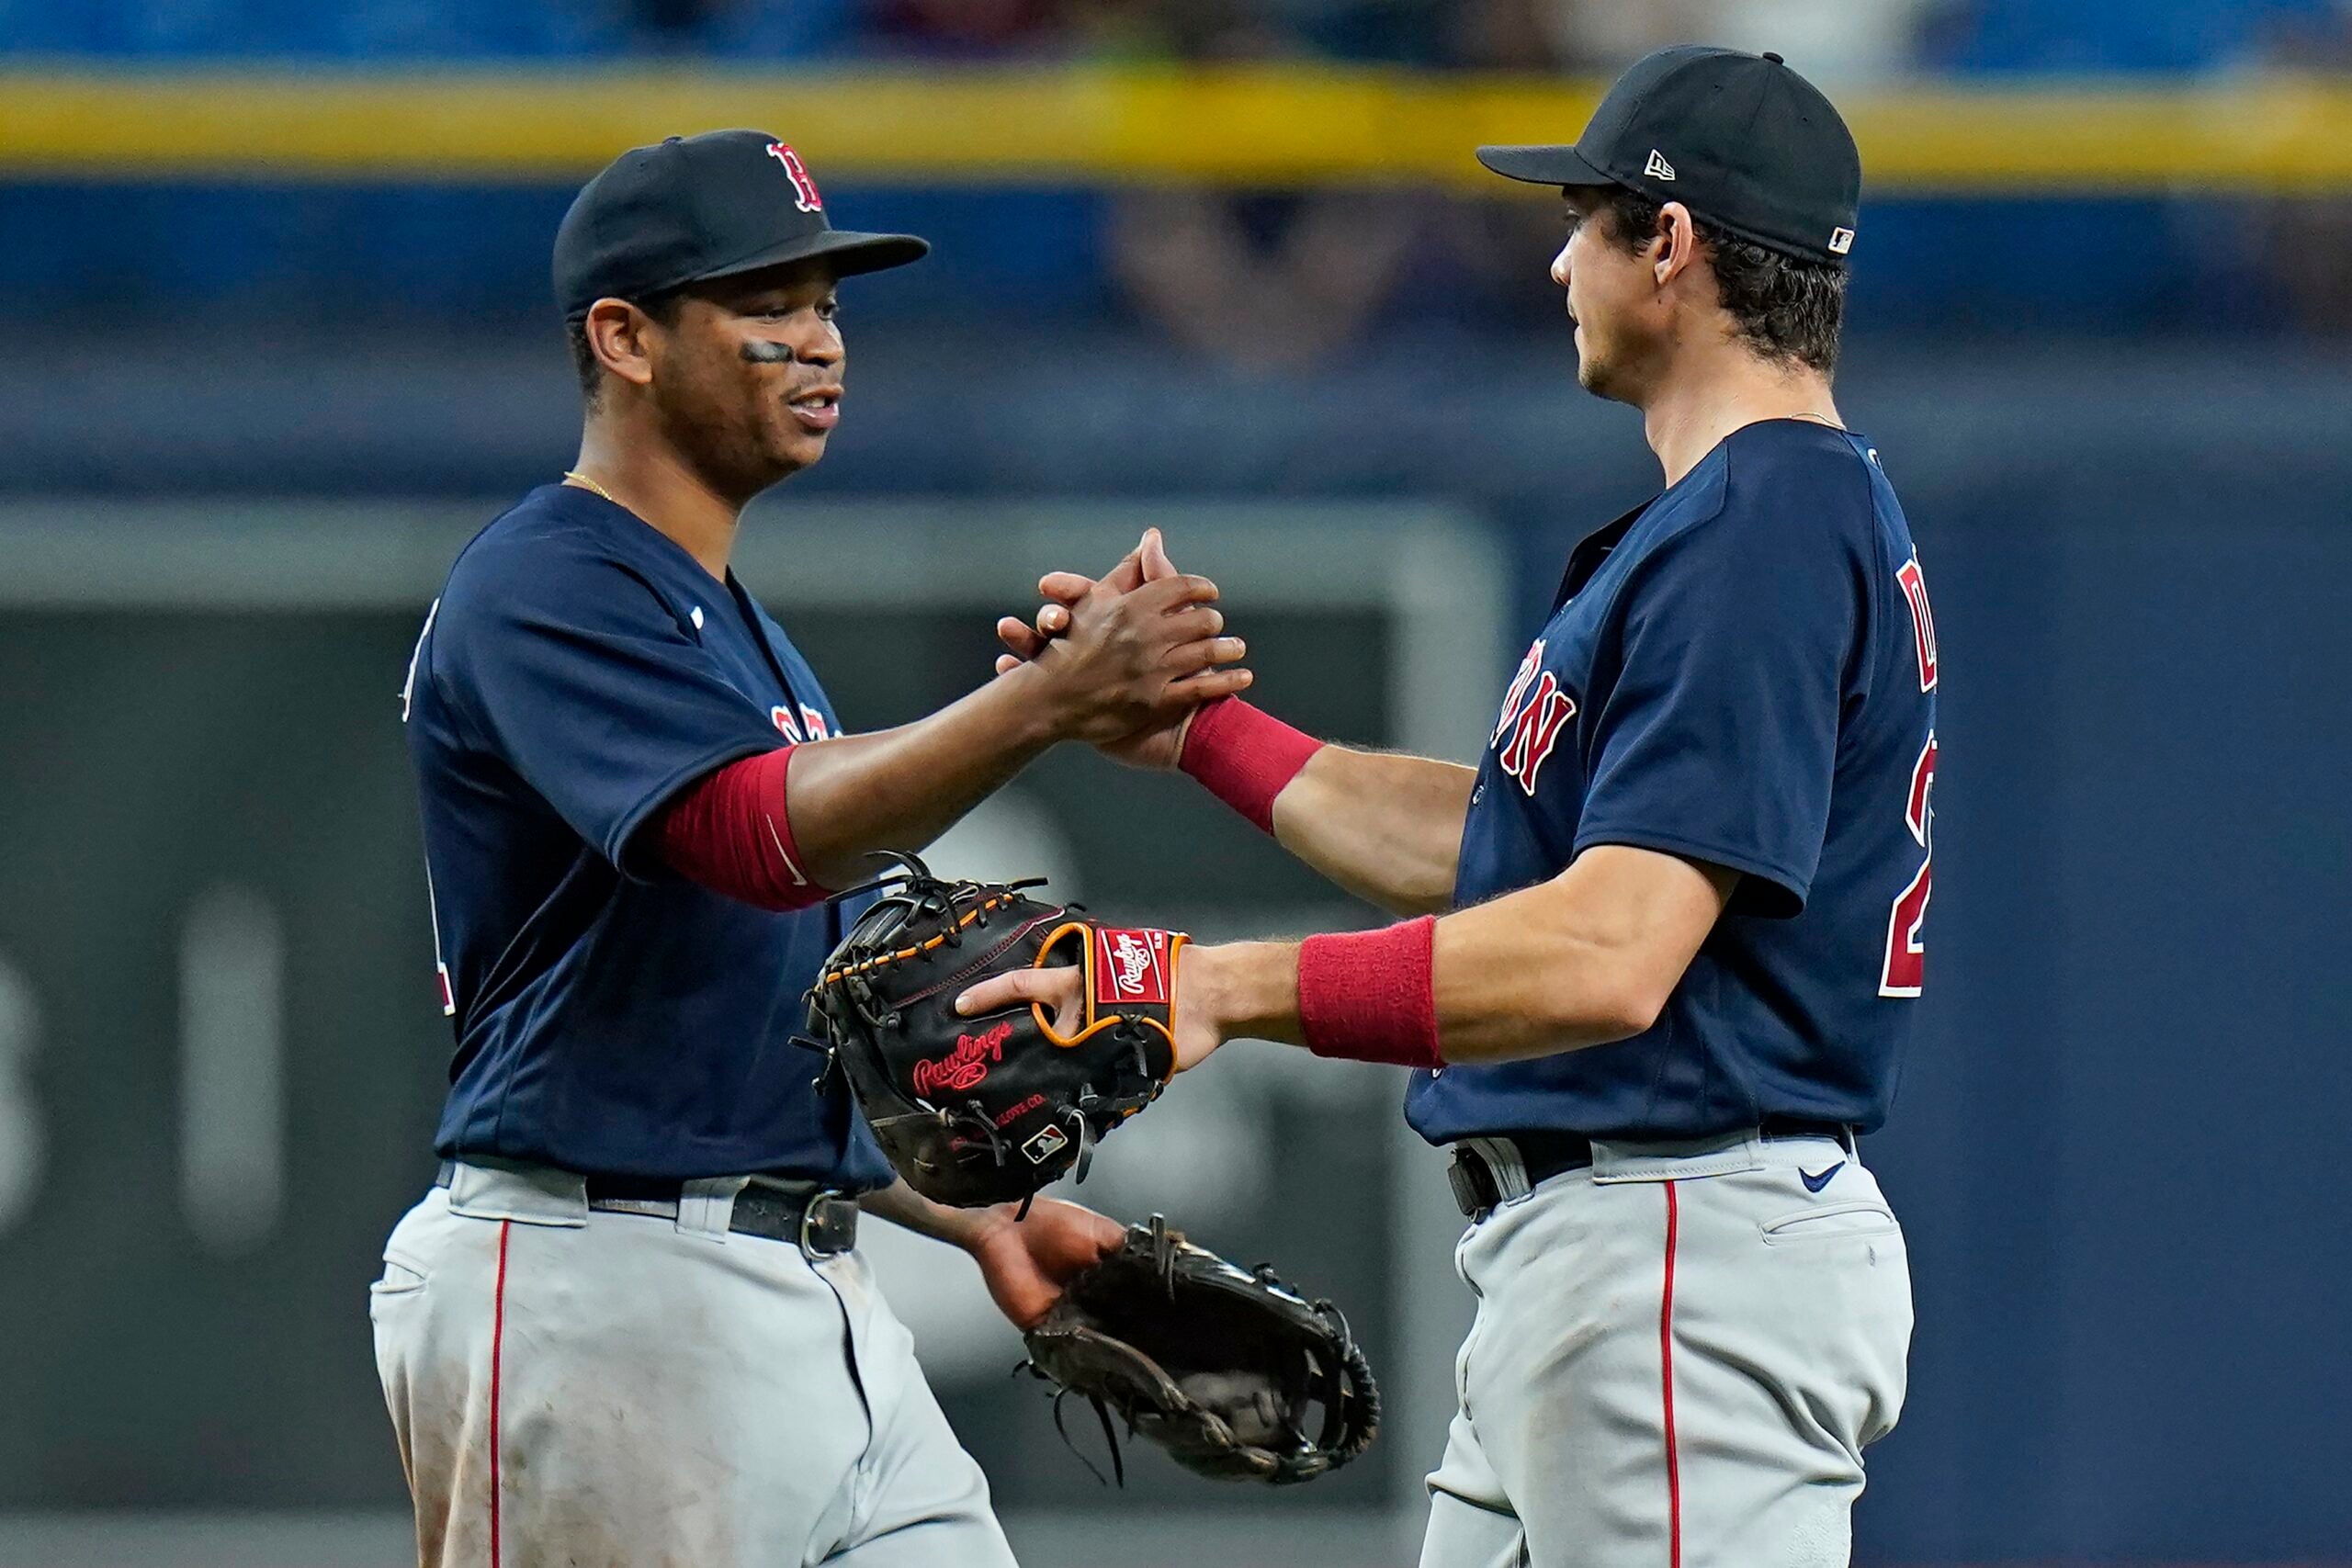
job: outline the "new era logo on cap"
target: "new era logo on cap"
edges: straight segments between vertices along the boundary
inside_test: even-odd
[[[1488,168],[1509,178],[1559,187],[1623,186],[1662,201],[1670,195],[1702,223],[1794,257],[1844,263],[1851,243],[1860,190],[1860,163],[1851,135],[1832,103],[1777,56],[1701,46],[1676,46],[1643,57],[1611,85],[1575,143],[1482,147],[1477,156]]]

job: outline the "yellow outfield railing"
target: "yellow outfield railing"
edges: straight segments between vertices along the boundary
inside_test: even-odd
[[[119,180],[570,181],[627,147],[671,133],[736,125],[762,126],[796,141],[824,177],[930,185],[1209,183],[1248,186],[1410,182],[1497,191],[1468,153],[1477,143],[1572,139],[1602,87],[1600,82],[1289,67],[1202,71],[1085,67],[789,71],[608,69],[373,71],[286,65],[269,69],[29,67],[0,68],[0,177]],[[1871,190],[1994,194],[2204,191],[2352,191],[2352,78],[2283,76],[2149,84],[2143,78],[2000,85],[1944,79],[1838,93],[1861,145]]]

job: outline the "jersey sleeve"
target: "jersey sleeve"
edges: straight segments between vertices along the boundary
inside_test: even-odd
[[[1643,558],[1620,592],[1615,660],[1606,690],[1592,694],[1595,716],[1588,732],[1588,789],[1574,848],[1607,843],[1645,847],[1719,864],[1744,874],[1731,907],[1743,912],[1787,917],[1802,911],[1822,854],[1847,677],[1861,621],[1865,578],[1842,536],[1792,510],[1741,507],[1735,493],[1715,515],[1688,527]]]
[[[492,552],[471,551],[447,591],[432,633],[430,672],[472,740],[504,761],[585,840],[619,867],[634,833],[681,787],[731,761],[777,748],[784,743],[766,713],[729,683],[660,592],[620,561],[599,556],[587,541],[543,537]]]

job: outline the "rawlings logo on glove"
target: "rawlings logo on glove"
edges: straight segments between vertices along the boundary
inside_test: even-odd
[[[1169,1004],[1172,998],[1168,953],[1170,932],[1149,930],[1115,930],[1098,928],[1093,935],[1100,945],[1095,998],[1098,1006],[1114,1006],[1127,1003]]]
[[[911,1086],[917,1095],[928,1097],[941,1092],[963,1092],[974,1088],[986,1077],[990,1062],[1001,1059],[1003,1043],[1013,1032],[1010,1021],[997,1025],[979,1035],[959,1035],[955,1050],[940,1059],[918,1061],[911,1073]]]
[[[1148,929],[1099,927],[1078,909],[1027,896],[1043,879],[1003,885],[943,882],[912,855],[897,855],[903,871],[854,893],[882,889],[829,958],[808,995],[810,1029],[844,1075],[893,1166],[914,1190],[937,1201],[965,1207],[1025,1199],[1068,1172],[1084,1175],[1094,1144],[1156,1098],[1173,1069],[1172,999],[1184,934]],[[1058,963],[1082,964],[1087,975],[1085,1013],[1067,1033],[1035,1003],[978,1023],[956,1015],[953,1004],[964,990],[998,974]]]

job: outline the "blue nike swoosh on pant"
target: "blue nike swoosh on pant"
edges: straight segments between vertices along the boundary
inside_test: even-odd
[[[1816,1175],[1800,1170],[1801,1180],[1810,1192],[1819,1193],[1833,1177],[1841,1169],[1846,1162],[1840,1160]]]

